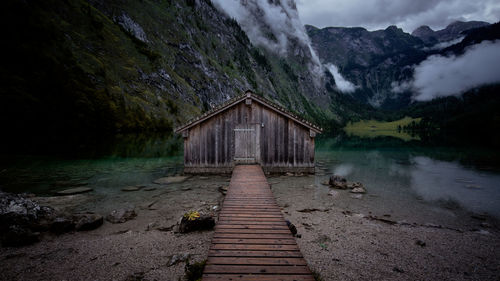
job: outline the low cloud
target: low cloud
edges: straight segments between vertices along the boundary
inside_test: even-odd
[[[453,0],[400,0],[396,1],[378,0],[367,1],[363,0],[297,0],[297,3],[300,15],[304,23],[313,25],[319,27],[342,26],[361,26],[370,30],[383,29],[390,25],[396,25],[403,28],[406,32],[411,32],[418,27],[422,25],[429,25],[435,30],[444,28],[449,24],[457,20],[469,21],[472,20],[480,20],[490,22],[495,22],[499,20],[500,10],[500,2],[497,0],[477,0],[473,1]]]
[[[335,80],[336,86],[338,90],[344,93],[351,93],[355,91],[357,87],[352,83],[344,78],[340,73],[337,67],[337,66],[334,65],[330,63],[326,65],[325,65],[330,72],[333,76]]]
[[[425,51],[440,50],[441,50],[456,44],[460,43],[465,37],[466,36],[463,36],[456,39],[444,42],[438,43],[435,45],[430,47],[426,47],[422,49]]]
[[[413,99],[417,101],[428,101],[436,98],[450,96],[458,96],[471,89],[484,85],[500,83],[500,41],[484,41],[482,43],[469,47],[463,55],[459,56],[450,56],[448,57],[439,55],[431,56],[415,67],[413,80],[400,83],[393,83],[393,92],[397,92],[411,91],[415,93]]]
[[[253,44],[263,46],[272,51],[282,55],[288,55],[291,39],[297,40],[306,47],[305,51],[310,53],[312,65],[310,65],[311,71],[321,76],[322,72],[322,66],[316,52],[312,49],[310,40],[300,19],[294,0],[273,1],[267,0],[212,0],[217,8],[236,20],[246,33]]]

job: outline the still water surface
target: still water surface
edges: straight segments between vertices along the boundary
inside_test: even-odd
[[[486,149],[462,147],[458,148],[427,146],[415,141],[407,142],[392,138],[365,138],[340,136],[336,138],[318,139],[316,145],[317,175],[309,179],[316,188],[319,196],[325,196],[329,188],[321,185],[331,174],[342,175],[350,181],[361,181],[369,191],[361,200],[345,201],[355,207],[362,209],[367,206],[373,211],[405,214],[402,219],[410,219],[418,214],[420,207],[433,212],[426,212],[430,216],[442,214],[467,213],[486,214],[500,219],[500,169],[498,152]],[[120,194],[123,187],[134,185],[151,186],[154,179],[182,173],[182,150],[181,139],[162,136],[149,137],[139,136],[128,136],[116,139],[103,145],[86,147],[69,154],[51,154],[47,156],[22,153],[21,151],[2,156],[0,164],[0,188],[5,191],[14,192],[28,192],[44,196],[52,195],[57,191],[74,186],[85,185],[94,189],[94,194],[109,197]]]

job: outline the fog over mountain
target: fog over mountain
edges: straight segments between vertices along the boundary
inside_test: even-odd
[[[361,26],[371,30],[383,29],[390,25],[397,25],[407,32],[411,32],[421,25],[428,25],[434,29],[440,29],[457,20],[467,21],[476,20],[491,22],[496,22],[500,20],[500,2],[496,0],[478,0],[474,1],[452,0],[421,0],[417,1],[409,0],[387,1],[375,0],[371,1],[359,0],[297,0],[297,6],[303,23],[323,28],[324,27],[338,26],[349,27]]]
[[[303,25],[299,17],[295,2],[292,0],[279,1],[257,0],[239,1],[241,0],[214,0],[213,2],[217,8],[223,11],[232,18],[236,19],[246,33],[253,44],[263,46],[272,51],[284,55],[294,52],[293,48],[294,42],[290,42],[296,40],[301,44],[307,47],[308,54],[311,58],[311,70],[317,75],[322,75],[323,68],[316,53],[311,47],[311,43]]]
[[[413,80],[395,86],[393,91],[398,92],[410,89],[415,92],[413,99],[420,101],[427,101],[438,97],[451,96],[457,96],[473,88],[480,86],[489,84],[500,83],[500,41],[485,41],[467,48],[464,54],[459,56],[447,56],[437,55],[431,56],[415,67]]]

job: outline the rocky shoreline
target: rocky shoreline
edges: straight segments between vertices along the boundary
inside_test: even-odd
[[[190,223],[203,218],[203,225],[212,228],[230,178],[218,176],[207,177],[197,176],[189,178],[163,178],[149,186],[119,189],[118,195],[100,198],[92,192],[81,194],[52,197],[28,197],[1,193],[1,215],[14,211],[17,215],[10,215],[11,222],[36,234],[39,242],[25,246],[0,248],[1,280],[88,280],[90,276],[98,280],[177,280],[191,276],[207,257],[213,230],[199,230]],[[495,249],[500,248],[500,233],[497,221],[487,216],[476,215],[465,218],[463,213],[458,212],[440,219],[427,216],[417,219],[425,209],[408,207],[408,213],[402,214],[387,211],[386,206],[379,206],[381,199],[362,184],[349,182],[341,177],[329,176],[327,184],[316,176],[268,176],[272,189],[285,217],[296,232],[297,242],[311,268],[324,280],[421,280],[425,279],[466,280],[470,279],[495,280],[500,270],[498,263],[500,255]],[[26,216],[39,224],[28,223],[19,214]],[[0,215],[3,227],[7,226],[5,216]],[[351,193],[356,188],[363,188],[363,193]],[[88,206],[86,212],[81,212],[83,206]]]
[[[20,195],[1,193],[0,216],[1,225],[6,231],[1,234],[3,247],[0,248],[0,259],[2,263],[0,274],[0,280],[87,280],[91,277],[100,280],[176,280],[192,275],[206,258],[219,205],[223,196],[218,189],[227,184],[228,178],[222,177],[214,177],[208,182],[205,177],[179,178],[170,177],[161,179],[152,186],[132,190],[122,190],[123,198],[114,197],[116,208],[109,208],[113,198],[107,198],[105,202],[100,202],[95,213],[73,212],[88,204],[88,209],[95,206],[95,200],[101,200],[98,195],[91,193],[45,197],[34,197],[28,194]],[[18,228],[31,235],[12,235]],[[90,224],[90,218],[96,219]]]

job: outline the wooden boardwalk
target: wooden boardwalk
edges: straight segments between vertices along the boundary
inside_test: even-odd
[[[216,280],[314,280],[312,275],[284,219],[272,193],[261,167],[257,165],[241,165],[234,168],[229,188],[221,210],[202,279],[206,281]]]

